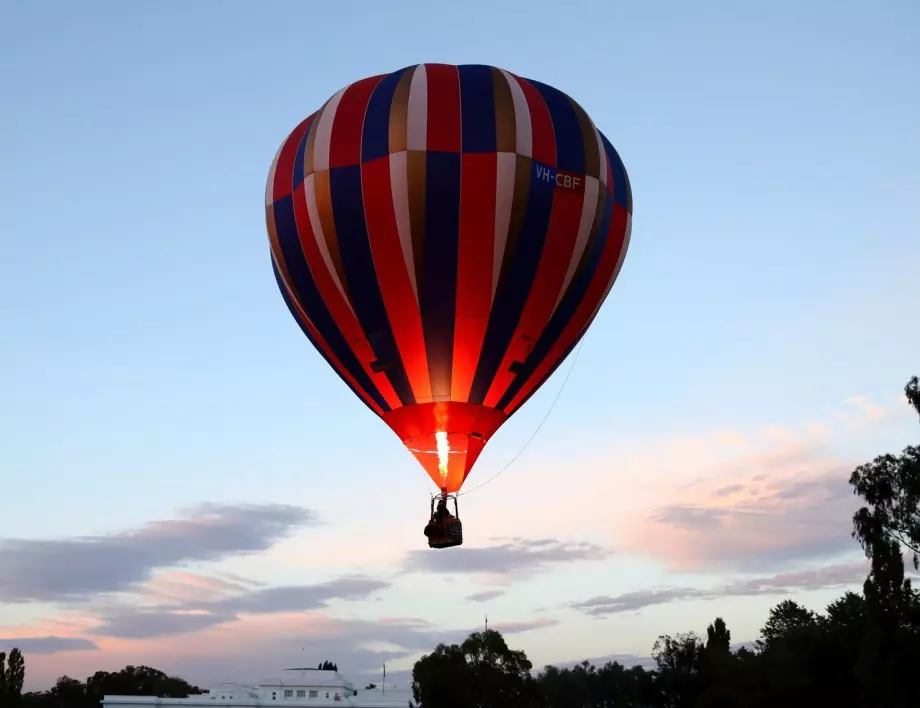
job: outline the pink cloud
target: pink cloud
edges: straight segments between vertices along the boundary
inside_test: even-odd
[[[848,484],[849,473],[863,460],[843,458],[832,451],[838,434],[852,435],[852,430],[813,420],[798,427],[771,426],[752,432],[715,431],[704,435],[641,442],[634,452],[625,451],[604,460],[576,460],[571,463],[582,481],[577,503],[570,508],[561,501],[560,485],[552,489],[557,515],[580,524],[583,533],[594,534],[606,532],[607,536],[595,536],[621,554],[635,554],[660,560],[669,570],[695,572],[768,567],[780,569],[795,561],[830,557],[859,550],[850,537],[850,518],[859,504]],[[532,518],[545,518],[549,508],[528,509]],[[549,497],[539,500],[546,505],[554,501]]]
[[[697,600],[711,600],[719,598],[764,595],[781,595],[837,587],[857,587],[863,583],[869,572],[869,563],[865,559],[857,562],[840,564],[764,577],[742,578],[715,588],[665,587],[631,591],[614,596],[596,596],[573,603],[572,607],[584,613],[598,618],[614,614],[637,611],[650,606]]]
[[[251,582],[237,576],[233,579],[213,575],[207,576],[186,571],[173,570],[161,573],[144,583],[139,592],[147,598],[164,603],[177,603],[192,600],[213,600],[250,589]]]
[[[825,557],[856,549],[849,535],[849,519],[857,504],[846,482],[853,465],[815,454],[808,445],[792,444],[766,452],[750,453],[714,466],[692,484],[681,488],[678,493],[662,490],[657,502],[627,514],[618,526],[622,543],[628,550],[662,560],[671,569],[684,571],[774,565],[805,558]]]
[[[848,398],[843,401],[844,405],[848,406],[848,410],[843,412],[836,411],[834,416],[843,421],[853,424],[878,421],[887,417],[888,413],[885,407],[874,403],[865,395],[855,395]]]

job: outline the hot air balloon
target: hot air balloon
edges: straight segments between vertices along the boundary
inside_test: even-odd
[[[616,150],[576,102],[553,87],[486,65],[421,64],[363,79],[342,88],[285,138],[270,168],[266,194],[266,217],[274,274],[283,299],[309,341],[357,397],[392,429],[437,485],[425,531],[431,548],[461,545],[462,527],[456,505],[457,494],[492,435],[538,390],[579,342],[615,283],[627,250],[631,227],[632,199],[628,175]]]

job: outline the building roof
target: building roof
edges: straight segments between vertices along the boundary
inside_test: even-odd
[[[291,675],[283,678],[266,678],[259,681],[260,687],[283,686],[288,688],[295,687],[322,687],[333,686],[347,688],[354,690],[354,684],[338,672],[330,670],[310,670],[299,672],[291,672]]]
[[[283,679],[273,678],[263,679],[257,686],[226,683],[210,689],[209,693],[180,698],[161,698],[153,696],[129,696],[107,695],[103,698],[103,708],[205,708],[253,708],[267,706],[274,708],[344,708],[348,706],[364,708],[385,708],[406,707],[412,697],[410,689],[387,686],[385,690],[379,688],[354,690],[354,684],[336,671],[313,670],[293,674]],[[319,695],[315,697],[293,695],[285,698],[283,691],[297,691],[297,689],[317,691]],[[339,701],[333,698],[339,694]]]

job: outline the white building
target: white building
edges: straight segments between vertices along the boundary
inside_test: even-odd
[[[309,670],[285,679],[266,679],[255,685],[225,683],[207,693],[186,698],[164,698],[153,696],[129,696],[105,695],[102,702],[103,708],[249,708],[269,706],[276,708],[327,708],[351,706],[365,708],[407,708],[412,697],[411,690],[405,687],[386,687],[367,690],[355,688],[354,684],[336,671]]]

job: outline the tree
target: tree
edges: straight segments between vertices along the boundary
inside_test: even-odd
[[[0,698],[4,698],[7,694],[5,665],[6,665],[6,652],[0,652]]]
[[[704,645],[701,639],[694,631],[673,636],[667,635],[660,635],[653,646],[652,657],[655,661],[658,669],[659,684],[669,708],[680,708],[693,706],[699,698],[702,692],[701,670]]]
[[[701,655],[701,665],[703,692],[694,708],[732,708],[744,705],[733,677],[737,672],[738,659],[731,651],[731,634],[722,618],[718,617],[707,627],[707,639]]]
[[[512,708],[532,705],[537,696],[537,687],[530,673],[532,665],[523,651],[510,649],[501,634],[494,629],[470,634],[461,645],[439,644],[431,654],[427,654],[417,661],[413,668],[413,695],[416,702],[426,706],[436,706],[440,708]]]
[[[86,686],[80,681],[65,675],[58,679],[55,685],[50,692],[51,696],[57,699],[60,706],[83,706],[88,704],[86,690]]]
[[[320,663],[317,668],[319,670],[338,671],[338,668],[336,664],[327,660]]]
[[[424,655],[414,664],[412,674],[412,689],[415,702],[425,706],[437,706],[445,708],[466,708],[473,705],[471,689],[472,671],[460,646],[440,643],[431,654]]]
[[[3,690],[10,706],[14,706],[19,705],[25,676],[25,664],[23,656],[20,650],[14,647],[10,652],[6,660],[6,664],[5,675],[3,683]]]
[[[855,492],[866,504],[854,514],[852,535],[859,541],[867,555],[871,557],[874,545],[892,540],[912,551],[914,568],[920,568],[920,446],[907,446],[900,455],[887,454],[876,457],[872,462],[859,466],[852,474],[849,481]],[[905,396],[920,416],[920,381],[914,376],[905,387]]]
[[[896,708],[915,704],[914,689],[899,679],[915,669],[920,653],[920,596],[905,576],[902,548],[912,550],[914,568],[920,566],[920,446],[907,446],[901,455],[885,454],[854,470],[849,480],[855,492],[866,503],[854,515],[852,532],[871,561],[871,571],[864,584],[864,629],[857,662],[854,668],[865,702],[881,708]],[[914,376],[905,387],[905,394],[909,404],[920,414],[920,380]]]
[[[785,600],[771,609],[766,622],[761,631],[761,637],[757,642],[758,647],[763,649],[779,641],[788,640],[796,634],[800,634],[803,630],[813,629],[816,625],[817,620],[814,612],[790,600]]]
[[[918,413],[920,416],[920,380],[917,376],[913,376],[909,381],[905,388],[905,394],[909,403]]]
[[[86,680],[86,694],[98,701],[105,695],[150,695],[164,697],[182,698],[194,694],[202,693],[201,689],[180,678],[172,677],[157,669],[145,666],[129,666],[117,672],[98,671]]]
[[[916,688],[900,679],[915,670],[920,652],[920,595],[912,588],[911,581],[905,577],[905,571],[899,543],[891,539],[884,539],[873,543],[871,571],[864,584],[866,622],[862,645],[855,670],[860,682],[865,700],[881,708],[896,708],[913,705]]]

